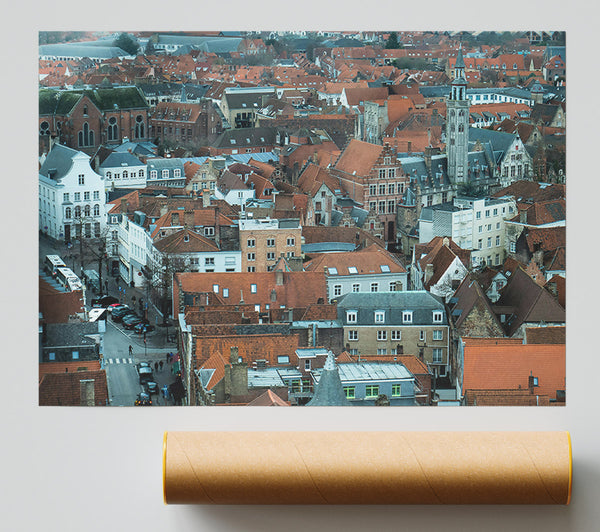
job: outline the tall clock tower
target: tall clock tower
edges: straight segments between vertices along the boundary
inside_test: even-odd
[[[451,181],[456,184],[466,183],[468,179],[468,134],[470,101],[466,95],[467,83],[465,76],[465,65],[461,47],[458,52],[454,72],[454,79],[451,85],[451,94],[446,103],[447,110],[446,127],[447,172]]]

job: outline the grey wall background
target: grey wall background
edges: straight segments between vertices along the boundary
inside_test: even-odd
[[[598,106],[596,102],[598,74],[594,47],[596,11],[582,1],[506,2],[491,4],[458,1],[403,4],[399,2],[343,3],[228,2],[226,11],[218,4],[157,3],[148,5],[110,1],[95,6],[73,2],[13,3],[3,19],[2,46],[2,157],[9,167],[2,173],[6,191],[1,197],[5,240],[2,247],[1,372],[2,453],[0,519],[2,530],[89,531],[125,530],[188,531],[342,530],[349,531],[388,530],[501,531],[592,531],[600,529],[600,454],[598,445],[597,374],[598,283],[593,273],[598,264],[596,217],[599,186],[596,167],[587,164],[597,149]],[[568,169],[568,399],[566,408],[425,409],[421,408],[312,410],[212,408],[208,409],[90,409],[37,407],[37,201],[37,92],[37,31],[41,29],[171,29],[310,28],[356,29],[359,22],[362,28],[527,29],[536,28],[567,29],[568,41],[569,124]],[[166,430],[360,430],[571,430],[574,450],[573,503],[568,507],[204,507],[163,506],[161,467],[162,434]]]

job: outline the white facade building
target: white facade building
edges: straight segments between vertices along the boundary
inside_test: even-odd
[[[516,213],[516,205],[514,199],[510,198],[496,199],[484,199],[464,198],[456,197],[453,202],[423,208],[419,222],[419,243],[427,243],[437,236],[449,236],[460,248],[472,250],[471,259],[473,267],[485,263],[489,265],[501,265],[506,257],[505,246],[505,221],[514,217]]]
[[[89,155],[56,143],[45,160],[39,172],[39,229],[54,239],[68,241],[82,233],[86,237],[101,237],[106,227],[106,204],[104,179],[91,168]]]
[[[104,178],[105,182],[105,186],[107,190],[113,190],[116,188],[145,188],[147,175],[146,172],[146,164],[142,162],[130,153],[115,153],[109,155],[99,167],[100,173]]]

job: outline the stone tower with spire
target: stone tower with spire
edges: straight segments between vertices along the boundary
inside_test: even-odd
[[[446,103],[447,110],[446,117],[446,140],[447,162],[447,173],[452,182],[456,184],[466,183],[468,179],[468,144],[469,112],[470,102],[466,94],[467,84],[465,76],[465,65],[461,47],[458,52],[454,70],[455,77],[451,85],[451,93]]]

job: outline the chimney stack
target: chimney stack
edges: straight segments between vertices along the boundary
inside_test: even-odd
[[[208,189],[203,189],[202,192],[202,206],[205,208],[210,206],[210,190]]]
[[[284,272],[280,270],[276,270],[275,275],[276,286],[282,286],[284,283]]]

